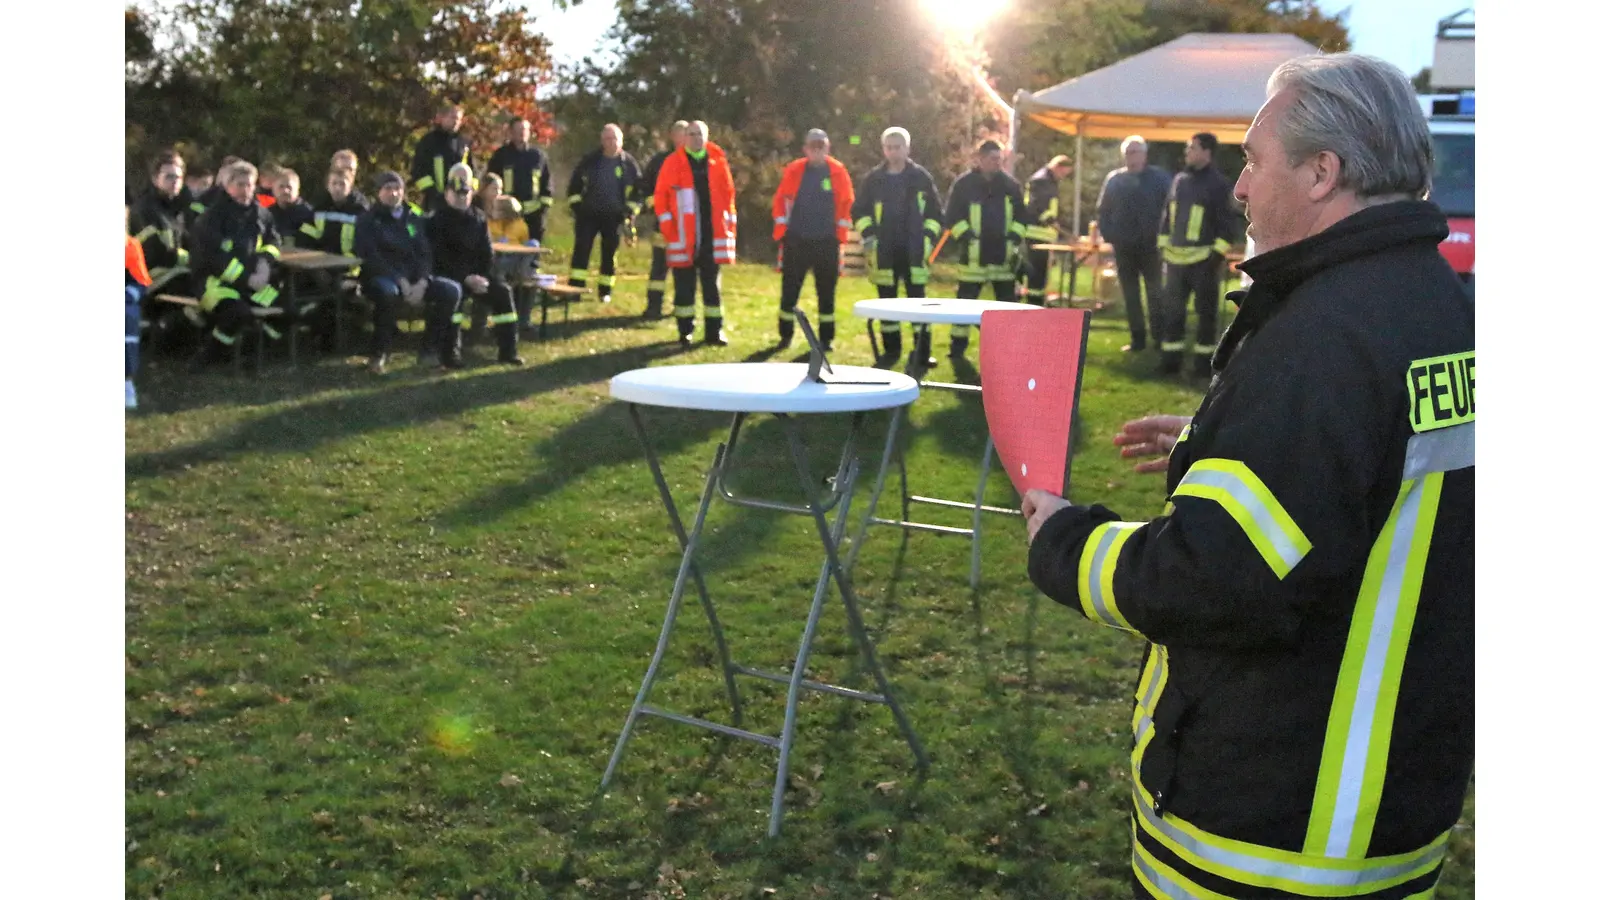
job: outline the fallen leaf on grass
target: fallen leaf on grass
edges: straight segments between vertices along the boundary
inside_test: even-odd
[[[321,827],[328,827],[334,825],[334,817],[332,813],[325,810],[315,812],[312,816],[312,823]]]
[[[1042,816],[1048,813],[1049,809],[1049,805],[1047,803],[1043,803],[1027,811],[1028,816],[1033,817]]]
[[[514,787],[523,783],[521,778],[511,773],[506,773],[499,781],[500,786],[505,787]]]
[[[897,786],[897,781],[887,781],[878,783],[875,788],[879,793],[887,795],[894,791]]]

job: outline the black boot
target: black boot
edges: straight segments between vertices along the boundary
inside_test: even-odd
[[[1134,353],[1144,351],[1147,347],[1145,334],[1140,332],[1135,332],[1131,334],[1130,343],[1122,347],[1122,351]]]
[[[498,354],[497,361],[501,363],[516,366],[524,365],[525,361],[518,353],[518,342],[516,324],[512,323],[498,323],[492,326],[498,347]]]
[[[1161,375],[1177,375],[1181,370],[1183,353],[1180,351],[1162,351],[1158,371]]]
[[[878,359],[876,365],[882,368],[892,367],[898,362],[902,354],[902,334],[898,331],[883,331],[882,336],[882,353]]]
[[[818,335],[819,343],[824,353],[831,353],[833,349],[833,345],[836,334],[835,324],[831,322],[824,322],[819,324]]]
[[[727,346],[728,342],[723,334],[722,319],[718,317],[707,317],[705,321],[705,334],[704,343],[713,346]]]
[[[960,358],[964,357],[969,343],[969,338],[965,337],[956,338],[952,337],[950,347],[950,356],[953,358]]]
[[[465,368],[461,353],[462,325],[458,322],[453,322],[442,329],[443,333],[439,354],[439,363],[441,368],[448,369],[458,369]]]

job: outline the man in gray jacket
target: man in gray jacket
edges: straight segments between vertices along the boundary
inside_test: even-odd
[[[1171,183],[1171,175],[1159,168],[1147,164],[1147,144],[1141,136],[1131,135],[1122,142],[1121,148],[1125,166],[1110,173],[1105,181],[1098,203],[1099,232],[1113,247],[1117,273],[1123,291],[1131,342],[1122,348],[1127,353],[1146,349],[1146,317],[1140,289],[1142,281],[1155,313],[1154,305],[1162,295],[1161,260],[1157,246],[1163,206]]]

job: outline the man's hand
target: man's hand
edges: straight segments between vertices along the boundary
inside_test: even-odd
[[[1190,424],[1192,417],[1172,415],[1157,415],[1127,422],[1113,439],[1113,443],[1121,448],[1121,455],[1125,458],[1148,457],[1157,456],[1161,458],[1138,463],[1134,466],[1135,472],[1148,473],[1165,472],[1168,467],[1168,457],[1184,428]]]
[[[1021,510],[1027,522],[1027,532],[1030,545],[1045,522],[1055,513],[1072,504],[1064,498],[1039,489],[1031,489],[1025,495],[1022,501]]]
[[[468,275],[464,280],[464,284],[471,293],[476,294],[481,294],[486,292],[489,282],[485,277],[477,275]]]

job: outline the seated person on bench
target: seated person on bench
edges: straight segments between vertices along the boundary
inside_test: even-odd
[[[208,209],[196,222],[191,263],[196,279],[204,286],[200,304],[211,329],[192,365],[195,369],[224,359],[252,315],[251,306],[272,307],[280,296],[272,282],[280,241],[271,213],[256,201],[256,167],[242,160],[223,172],[222,179],[226,197]],[[279,330],[264,322],[262,332],[274,339],[283,336]]]
[[[464,164],[456,164],[447,175],[444,205],[428,218],[427,230],[433,253],[434,273],[461,284],[463,293],[489,306],[489,318],[498,348],[498,362],[521,366],[524,361],[518,354],[517,315],[513,305],[512,290],[504,279],[495,277],[488,222],[482,211],[472,205],[471,171]],[[461,314],[453,317],[446,343],[446,351],[459,353]]]
[[[402,302],[424,305],[427,322],[417,363],[424,366],[435,360],[443,368],[461,368],[459,351],[445,343],[453,318],[460,312],[462,300],[461,285],[446,278],[432,275],[432,252],[425,232],[426,220],[418,209],[405,201],[405,180],[398,172],[386,172],[378,179],[378,203],[357,220],[354,251],[361,260],[361,286],[363,295],[373,304],[373,336],[369,354],[369,369],[375,374],[385,373],[397,328],[397,306]]]

